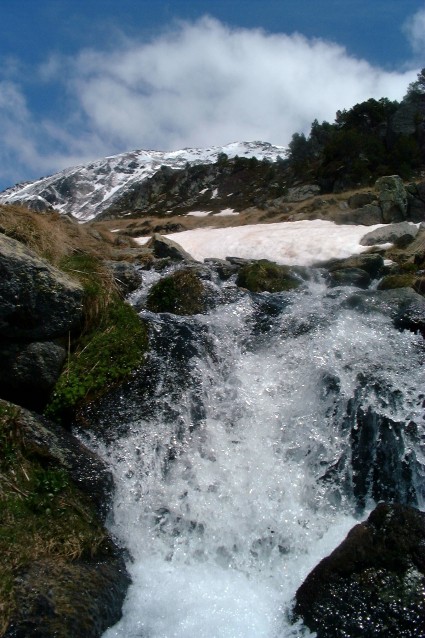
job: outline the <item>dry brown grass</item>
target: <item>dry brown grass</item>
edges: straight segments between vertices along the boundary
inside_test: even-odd
[[[83,225],[79,224],[68,217],[55,212],[40,213],[31,211],[21,206],[7,205],[0,205],[0,232],[21,242],[54,265],[59,265],[62,259],[76,252],[89,254],[101,258],[110,258],[116,237],[106,229],[101,229],[101,232],[94,231],[91,225]]]

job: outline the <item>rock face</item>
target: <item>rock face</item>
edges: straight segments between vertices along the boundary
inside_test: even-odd
[[[0,234],[0,337],[30,341],[50,339],[63,335],[77,327],[82,317],[82,288],[74,281],[29,250],[22,243]]]
[[[58,340],[67,340],[68,334],[79,326],[82,318],[82,307],[83,291],[79,284],[75,282],[14,239],[0,235],[0,380],[2,397],[32,408],[41,408],[57,379],[66,356],[66,352],[63,346]]]
[[[307,626],[317,633],[317,638],[340,638],[344,636],[368,638],[418,638],[425,635],[425,514],[415,509],[400,505],[390,505],[382,503],[372,512],[367,521],[354,527],[338,548],[329,556],[321,561],[308,576],[296,594],[295,615],[302,618]]]

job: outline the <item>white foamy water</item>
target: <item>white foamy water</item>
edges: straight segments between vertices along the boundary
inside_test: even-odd
[[[420,338],[409,332],[398,333],[383,315],[363,316],[340,305],[348,291],[328,295],[322,285],[312,283],[309,290],[281,296],[281,313],[275,317],[262,312],[262,305],[280,296],[265,295],[254,303],[245,295],[207,315],[193,318],[153,317],[153,351],[150,368],[156,382],[147,404],[136,407],[126,435],[110,444],[96,444],[113,469],[116,485],[112,530],[132,554],[128,566],[133,581],[124,605],[122,620],[104,634],[104,638],[294,638],[312,635],[300,623],[292,624],[290,616],[295,592],[311,569],[338,545],[357,520],[349,479],[349,466],[334,480],[324,479],[341,458],[350,454],[349,432],[342,426],[348,400],[354,395],[359,375],[369,374],[391,393],[401,397],[399,404],[385,408],[394,420],[418,419],[418,396],[425,381],[420,362]],[[373,392],[364,396],[364,407],[378,403]]]

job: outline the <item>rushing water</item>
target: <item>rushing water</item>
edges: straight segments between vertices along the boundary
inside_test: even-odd
[[[378,413],[395,433],[401,460],[409,459],[412,484],[419,485],[423,461],[416,438],[410,439],[399,424],[422,423],[420,394],[424,386],[421,338],[413,333],[397,331],[383,314],[364,314],[345,307],[352,288],[328,290],[321,282],[311,282],[306,289],[292,293],[250,295],[239,292],[228,282],[220,293],[224,301],[208,314],[190,318],[144,313],[151,326],[152,351],[146,369],[115,403],[114,411],[106,418],[112,431],[117,421],[120,435],[93,443],[110,464],[117,482],[111,528],[129,552],[128,568],[132,578],[121,621],[105,633],[103,638],[292,638],[311,635],[301,624],[291,624],[290,614],[293,595],[309,571],[342,540],[350,528],[374,506],[373,492],[386,495],[386,487],[377,474],[364,476],[363,493],[353,478],[353,430],[359,427],[346,417],[354,399],[363,411]],[[393,485],[388,493],[406,501],[408,490]],[[375,444],[378,448],[383,431],[377,431]]]

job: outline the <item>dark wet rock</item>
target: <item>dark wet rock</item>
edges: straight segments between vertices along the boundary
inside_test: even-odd
[[[388,416],[388,411],[395,414],[400,410],[399,397],[383,385],[363,375],[359,375],[359,385],[354,396],[348,403],[346,416],[343,425],[344,429],[349,429],[351,450],[351,467],[349,471],[353,494],[360,512],[364,510],[366,503],[372,499],[376,502],[384,500],[408,505],[417,506],[418,495],[425,496],[425,490],[421,486],[421,475],[425,468],[412,450],[419,445],[417,424],[412,421],[407,423],[403,420],[397,420]],[[385,405],[387,409],[382,411],[378,405]]]
[[[92,561],[84,561],[80,560],[67,563],[50,559],[40,560],[23,569],[16,580],[16,594],[17,610],[3,638],[99,638],[107,628],[116,623],[121,618],[121,608],[130,581],[122,556],[116,553],[107,559]]]
[[[142,280],[142,275],[135,264],[130,263],[123,261],[108,261],[106,264],[108,268],[112,273],[115,281],[123,295],[127,295],[140,287]]]
[[[105,518],[108,507],[108,501],[111,495],[113,485],[112,476],[101,459],[87,448],[75,437],[65,429],[34,413],[18,407],[16,419],[24,445],[28,453],[39,459],[42,464],[51,467],[63,468],[81,491],[88,496],[100,515]]]
[[[379,276],[383,269],[384,263],[382,256],[377,253],[369,253],[367,254],[355,255],[346,259],[335,259],[319,264],[320,268],[324,268],[328,271],[326,279],[331,287],[342,286],[355,286],[361,288],[367,288],[373,279]]]
[[[80,285],[39,257],[20,242],[0,234],[0,338],[34,341],[56,338],[79,326],[82,318],[82,304],[83,292]]]
[[[49,341],[41,342],[18,342],[0,341],[0,373],[1,397],[31,409],[40,410],[44,407],[59,376],[66,358],[66,351],[64,347],[54,342]]]
[[[390,224],[374,230],[361,237],[360,244],[364,246],[369,246],[386,243],[396,243],[398,246],[403,247],[407,245],[415,238],[419,231],[419,229],[414,225],[407,222],[402,222],[395,224]]]
[[[148,241],[147,247],[153,250],[154,256],[158,258],[170,258],[174,261],[186,261],[191,262],[195,261],[192,256],[188,253],[177,243],[159,234],[154,234],[152,238]]]
[[[368,638],[419,638],[425,636],[425,514],[415,509],[397,504],[391,505],[380,503],[365,522],[355,526],[341,544],[327,557],[320,562],[308,576],[296,593],[295,616],[302,618],[310,630],[317,632],[317,638],[341,638],[345,636]]]
[[[255,293],[267,291],[270,292],[279,292],[286,291],[298,288],[302,283],[302,279],[290,267],[281,265],[265,260],[260,260],[242,266],[239,270],[236,281],[237,285]]]
[[[419,331],[425,336],[425,298],[410,288],[399,288],[391,290],[360,291],[352,295],[343,303],[344,307],[357,309],[364,313],[378,312],[390,317],[395,325],[398,329],[408,329],[414,332]]]

